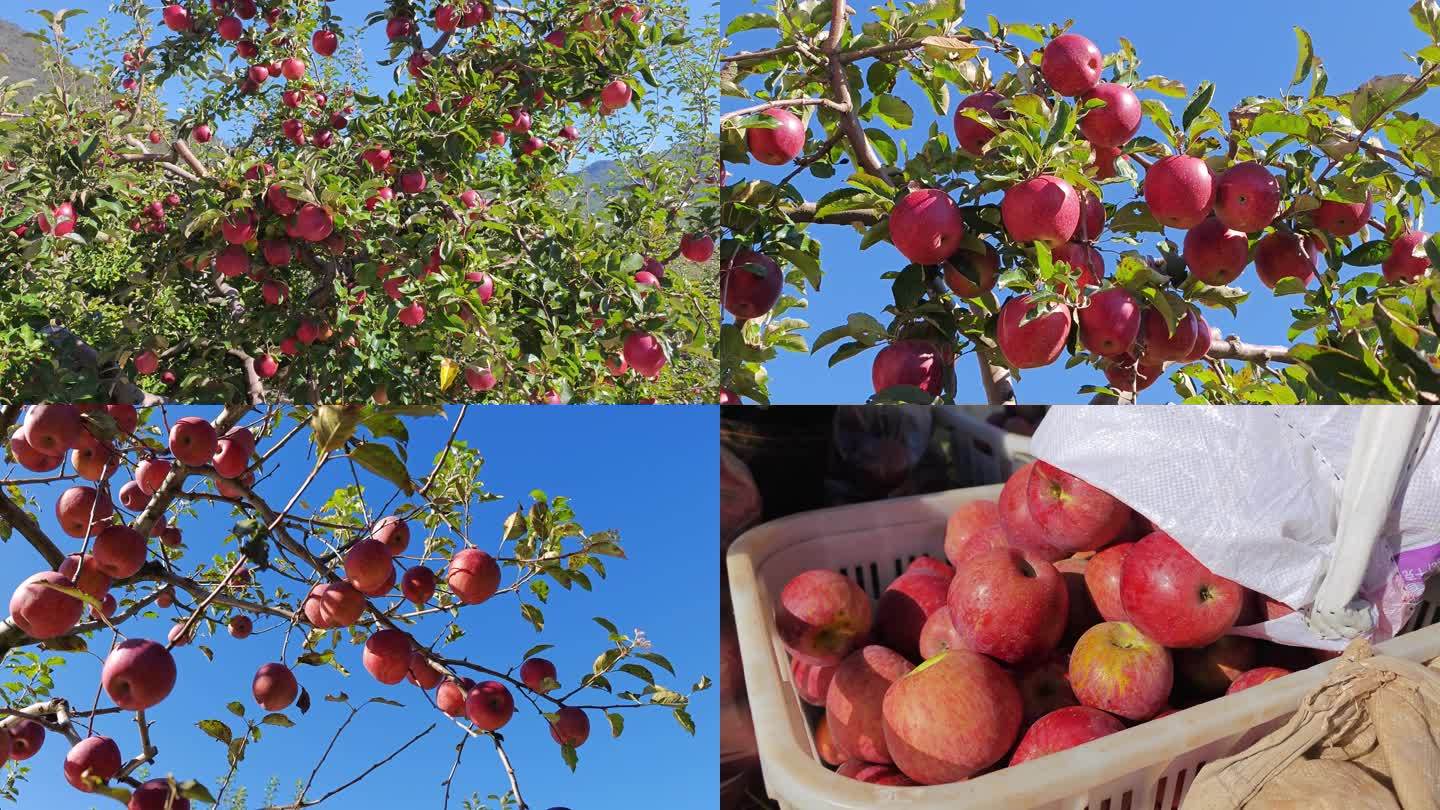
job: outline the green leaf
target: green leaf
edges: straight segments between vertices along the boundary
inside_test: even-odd
[[[595,617],[592,619],[609,633],[613,635],[618,635],[618,631],[613,623],[601,617]]]
[[[750,30],[766,28],[778,28],[779,24],[774,15],[761,13],[749,13],[738,15],[731,19],[725,30],[725,36],[730,36],[734,34]]]
[[[275,712],[266,715],[261,721],[263,724],[289,728],[295,725],[293,721],[283,713]]]
[[[572,772],[575,771],[578,761],[576,750],[572,745],[566,744],[561,747],[562,759]]]
[[[507,517],[503,525],[502,540],[507,541],[513,540],[525,534],[527,527],[526,520],[519,506],[517,506],[516,511]]]
[[[544,629],[544,619],[543,614],[537,606],[526,603],[522,603],[520,609],[522,616],[533,625],[537,633]]]
[[[640,658],[663,668],[673,676],[675,672],[674,668],[666,658],[658,653],[650,652],[635,652],[636,657]]]
[[[415,487],[404,464],[389,446],[374,442],[367,442],[359,445],[349,452],[349,458],[365,469],[393,484],[407,495],[413,495]]]
[[[1392,249],[1392,245],[1389,240],[1382,239],[1366,242],[1349,251],[1341,260],[1345,264],[1360,267],[1381,265],[1388,257]]]
[[[695,733],[695,725],[693,720],[687,711],[682,707],[676,707],[673,711],[675,719],[686,732],[693,736]]]
[[[1215,85],[1209,81],[1203,81],[1199,87],[1192,101],[1187,105],[1182,117],[1182,129],[1189,130],[1191,124],[1204,110],[1208,108],[1215,91]]]
[[[212,805],[216,804],[214,797],[204,785],[194,780],[185,780],[176,784],[178,792],[183,797],[194,801]]]
[[[1314,63],[1314,57],[1312,40],[1310,34],[1303,28],[1296,26],[1294,30],[1297,42],[1298,53],[1296,66],[1291,85],[1298,85],[1309,75]]]
[[[196,725],[207,735],[227,745],[233,740],[233,732],[224,722],[214,719],[199,720]]]
[[[241,718],[245,717],[246,710],[244,705],[238,701],[233,701],[226,704],[227,709],[233,714]]]
[[[540,653],[553,648],[554,645],[548,644],[538,644],[525,651],[520,658],[523,660],[531,658]]]
[[[611,729],[612,738],[619,738],[623,732],[624,726],[624,719],[622,715],[612,712],[606,712],[606,716]]]
[[[1067,102],[1061,101],[1056,109],[1054,121],[1044,143],[1044,148],[1048,150],[1068,136],[1073,130],[1076,120],[1074,107]]]
[[[899,97],[887,93],[875,96],[873,100],[874,108],[881,120],[894,129],[908,129],[913,122],[914,116],[913,111],[909,104]]]

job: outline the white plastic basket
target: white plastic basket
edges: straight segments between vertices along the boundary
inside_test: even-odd
[[[965,501],[997,498],[1001,487],[996,485],[840,507],[795,515],[753,528],[732,544],[727,562],[747,688],[767,791],[785,810],[855,810],[875,807],[1034,810],[1166,810],[1176,807],[1202,764],[1241,750],[1288,719],[1305,695],[1320,684],[1336,662],[1328,662],[1062,752],[955,784],[905,788],[871,785],[836,775],[822,764],[816,754],[805,708],[791,683],[787,656],[773,629],[773,603],[786,581],[804,570],[827,567],[852,577],[875,597],[919,554],[941,555],[946,518]],[[1440,655],[1440,627],[1428,627],[1439,618],[1440,591],[1432,587],[1403,634],[1375,646],[1378,652],[1421,662]]]
[[[1010,432],[986,422],[979,409],[968,406],[939,406],[932,408],[933,418],[947,427],[960,439],[967,443],[966,452],[955,454],[957,458],[968,459],[968,469],[962,470],[973,482],[1003,482],[1017,469],[1034,459],[1030,452],[1030,437]]]

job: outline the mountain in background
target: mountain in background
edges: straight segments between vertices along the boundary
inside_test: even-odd
[[[0,76],[8,76],[13,83],[30,78],[36,80],[36,87],[21,92],[21,98],[27,99],[36,94],[45,81],[38,52],[39,44],[25,36],[26,30],[8,20],[0,19],[0,56],[4,56],[0,63]]]

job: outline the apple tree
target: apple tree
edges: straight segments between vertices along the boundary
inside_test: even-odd
[[[730,176],[721,193],[722,300],[731,320],[720,329],[722,399],[768,400],[766,364],[781,352],[829,352],[830,366],[863,354],[871,361],[875,400],[1009,402],[1023,370],[1062,362],[1073,368],[1077,389],[1102,401],[1127,400],[1165,376],[1186,402],[1272,402],[1431,401],[1440,396],[1435,275],[1440,244],[1423,230],[1422,211],[1440,195],[1438,125],[1406,109],[1440,80],[1440,3],[1418,0],[1407,13],[1423,36],[1409,73],[1376,76],[1351,89],[1334,88],[1307,32],[1297,26],[1298,64],[1283,95],[1247,97],[1231,110],[1214,109],[1212,82],[1193,87],[1142,70],[1141,55],[1122,37],[1119,51],[1103,54],[1075,23],[1035,24],[966,19],[964,0],[871,7],[862,25],[846,3],[837,0],[734,15],[725,22],[726,35],[774,29],[774,42],[723,56],[722,93],[739,98],[721,117],[722,158],[733,175],[752,162],[789,169],[775,181]],[[809,345],[796,314],[824,279],[823,228],[855,228],[862,249],[889,240],[909,264],[879,268],[894,296],[825,329]],[[1224,308],[1240,316],[1252,296],[1291,296],[1290,345],[1257,345],[1210,328],[1204,313]],[[903,85],[928,101],[942,124],[912,129],[917,113],[896,91]],[[806,199],[792,181],[804,173],[834,186],[817,199]],[[977,356],[981,386],[971,387],[955,363],[966,353]],[[1265,289],[1242,289],[1233,283],[1252,261]]]
[[[451,735],[457,742],[455,762],[437,763],[436,779],[463,798],[479,778],[499,787],[490,801],[524,809],[523,768],[506,754],[504,733],[522,724],[546,724],[565,763],[573,770],[590,733],[622,734],[627,712],[666,711],[693,735],[689,698],[710,684],[704,676],[688,689],[672,688],[673,666],[639,631],[626,635],[605,618],[596,618],[596,660],[588,672],[565,672],[546,658],[543,640],[514,661],[481,659],[460,618],[483,614],[492,628],[507,613],[543,637],[545,603],[552,587],[589,590],[624,553],[616,531],[586,532],[566,499],[537,491],[495,526],[480,517],[483,505],[500,499],[478,480],[484,458],[460,437],[465,408],[451,412],[449,438],[420,476],[407,465],[411,416],[440,409],[351,406],[308,409],[224,407],[209,421],[195,415],[174,419],[159,407],[51,405],[0,411],[10,464],[0,485],[0,536],[28,543],[38,557],[34,570],[9,569],[14,591],[0,629],[0,759],[17,760],[0,792],[12,801],[25,790],[24,779],[66,780],[77,790],[113,797],[134,810],[222,803],[248,753],[271,736],[308,723],[313,698],[345,704],[349,711],[339,729],[306,731],[329,740],[289,808],[311,807],[344,792],[428,734]],[[146,714],[176,690],[208,695],[203,672],[178,671],[172,649],[189,644],[228,667],[261,644],[244,666],[257,666],[251,696],[212,694],[216,716],[193,718],[214,741],[219,782],[165,769],[163,740],[175,731]],[[338,737],[364,728],[364,717],[399,702],[431,707],[433,722],[406,741],[373,746],[376,762],[354,779],[323,767]],[[317,668],[345,669],[358,658],[367,672],[350,691],[379,696],[311,695],[305,684]],[[69,694],[58,691],[56,675],[75,658],[100,658],[99,683]],[[31,772],[19,765],[44,744],[68,746],[63,774]],[[293,443],[314,461],[306,473],[278,477],[277,453]],[[52,500],[59,532],[46,532],[34,511]],[[473,755],[493,748],[497,770],[478,777]],[[154,631],[162,611],[175,618],[167,634]]]
[[[271,400],[432,402],[439,398],[505,402],[693,400],[714,388],[716,331],[713,242],[717,203],[713,98],[718,52],[714,19],[691,19],[683,2],[574,4],[543,0],[512,6],[477,0],[369,0],[365,15],[344,19],[329,3],[270,0],[191,0],[162,4],[117,0],[116,14],[77,36],[77,11],[43,12],[41,83],[0,83],[0,345],[0,383],[22,401],[92,396],[143,402],[145,394],[187,401]],[[360,38],[383,30],[386,46],[365,54]]]

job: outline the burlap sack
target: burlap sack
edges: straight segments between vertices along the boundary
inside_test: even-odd
[[[1181,806],[1185,810],[1440,810],[1440,670],[1409,661],[1373,654],[1368,641],[1354,641],[1324,684],[1305,698],[1296,714],[1284,725],[1239,754],[1205,765]]]

